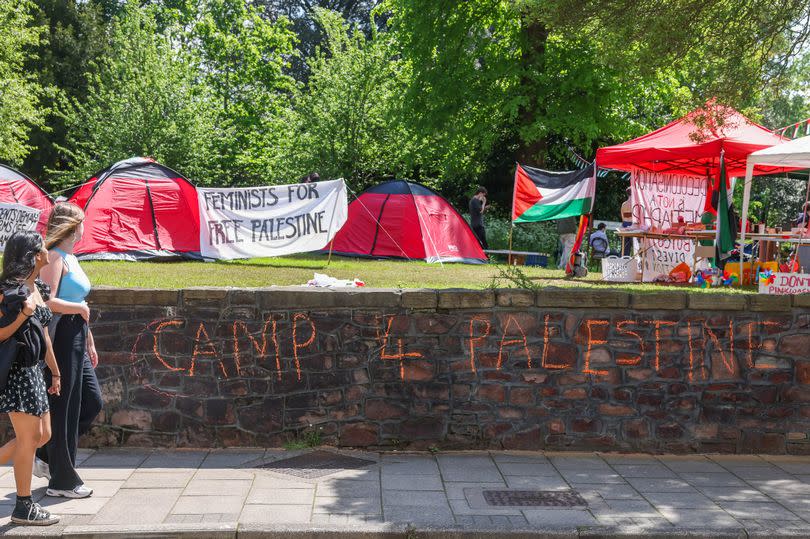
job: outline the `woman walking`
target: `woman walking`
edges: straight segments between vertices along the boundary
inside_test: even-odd
[[[52,436],[50,442],[38,451],[34,471],[35,475],[50,479],[46,495],[73,498],[84,498],[92,495],[93,490],[85,486],[75,469],[79,437],[89,429],[102,407],[101,394],[94,369],[99,361],[89,327],[89,309],[85,300],[92,286],[73,253],[74,246],[82,238],[84,214],[78,206],[68,202],[62,202],[55,205],[49,218],[45,242],[53,261],[42,274],[43,281],[56,292],[48,303],[56,318],[51,325],[54,354],[62,376],[62,390],[60,395],[50,395]]]
[[[49,440],[51,433],[48,393],[58,397],[60,390],[60,373],[48,338],[47,327],[52,315],[45,302],[48,298],[48,289],[38,278],[41,269],[48,264],[49,256],[41,236],[35,232],[14,233],[6,243],[0,280],[0,315],[0,339],[3,343],[3,353],[9,355],[0,361],[10,363],[5,385],[0,394],[0,412],[8,413],[16,436],[0,448],[0,463],[4,464],[12,459],[17,493],[16,502],[11,518],[12,522],[25,525],[52,525],[60,520],[31,499],[32,466],[36,450]],[[43,360],[47,365],[51,383],[47,392],[43,372]],[[8,347],[11,338],[13,345]]]

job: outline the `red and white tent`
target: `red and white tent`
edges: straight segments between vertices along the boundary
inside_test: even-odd
[[[78,188],[69,199],[83,209],[86,215],[84,236],[76,247],[76,254],[85,259],[113,259],[136,260],[172,257],[200,259],[199,211],[196,187],[177,172],[148,158],[132,158],[115,164],[99,173]]]
[[[19,204],[40,210],[40,217],[36,230],[44,235],[46,230],[47,221],[54,202],[31,178],[16,170],[0,163],[0,202]]]
[[[421,259],[430,262],[486,263],[486,256],[467,222],[441,195],[423,185],[402,180],[392,180],[365,190],[349,205],[347,221],[333,240],[333,252],[339,255],[363,257]]]

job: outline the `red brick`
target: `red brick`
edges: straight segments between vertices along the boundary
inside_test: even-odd
[[[637,415],[637,411],[629,406],[622,405],[618,405],[603,403],[605,404],[600,404],[598,408],[601,415],[610,416],[618,416]]]
[[[553,419],[548,422],[548,428],[550,433],[555,434],[560,434],[565,433],[565,425],[563,421],[559,419]]]
[[[683,437],[683,429],[680,425],[674,424],[666,424],[664,425],[659,425],[656,432],[658,437],[664,439],[675,439]]]
[[[805,385],[810,385],[810,361],[795,361],[794,364],[796,375],[796,380],[798,384]]]
[[[516,433],[513,435],[505,437],[503,441],[503,447],[506,449],[511,449],[534,450],[543,448],[542,438],[542,434],[539,426],[535,426],[526,430]]]
[[[779,347],[780,354],[794,356],[798,358],[806,358],[809,350],[810,350],[810,334],[802,334],[790,335],[782,338]]]
[[[637,381],[645,380],[649,379],[654,375],[654,371],[652,369],[638,368],[628,369],[625,371],[629,379]]]
[[[403,366],[403,380],[410,381],[420,381],[429,380],[434,377],[433,367],[428,361],[413,361],[406,359]]]
[[[365,415],[368,419],[375,420],[383,420],[403,417],[407,417],[408,413],[407,408],[399,404],[377,399],[371,399],[366,401],[365,406]]]
[[[588,418],[576,418],[571,421],[571,427],[573,432],[585,433],[586,432],[599,432],[601,429],[601,423],[598,419]]]
[[[509,403],[516,405],[530,405],[535,403],[535,398],[533,389],[529,388],[510,388]]]
[[[587,398],[587,391],[583,388],[573,388],[571,389],[567,389],[562,392],[562,397],[568,399],[583,399]]]
[[[363,447],[377,444],[379,435],[379,430],[377,426],[369,423],[355,423],[342,426],[340,433],[340,443],[342,446],[359,447]]]
[[[487,400],[501,403],[505,401],[505,390],[502,385],[488,384],[486,385],[481,385],[478,390],[478,397],[483,400]]]
[[[522,377],[525,382],[533,384],[542,384],[548,379],[548,375],[544,373],[527,372],[522,374]]]
[[[635,419],[633,420],[626,420],[622,422],[624,437],[632,439],[643,439],[649,437],[649,428],[646,419]]]

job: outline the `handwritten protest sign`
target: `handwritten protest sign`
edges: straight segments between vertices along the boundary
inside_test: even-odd
[[[797,294],[810,293],[810,274],[784,273],[773,273],[773,280],[760,278],[759,285],[759,293],[775,295],[792,295]]]
[[[13,233],[20,231],[30,231],[35,230],[39,220],[40,210],[19,204],[13,203],[0,203],[0,252],[4,251],[6,243]]]
[[[679,216],[687,223],[699,222],[704,209],[708,184],[704,178],[673,174],[664,174],[637,169],[632,172],[631,181],[631,201],[633,208],[633,223],[637,225],[645,225],[651,229],[660,231],[677,225]],[[651,281],[660,274],[668,274],[674,267],[683,262],[692,267],[694,259],[693,243],[689,240],[671,239],[644,239],[642,243],[644,272],[644,281]]]
[[[346,221],[348,212],[346,188],[343,179],[323,182],[248,188],[216,189],[212,188],[198,188],[198,198],[200,211],[200,240],[202,256],[207,258],[226,259],[277,256],[317,250],[324,248]]]

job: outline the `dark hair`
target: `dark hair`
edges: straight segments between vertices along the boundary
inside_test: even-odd
[[[0,276],[0,286],[16,286],[29,277],[36,267],[36,256],[44,247],[44,240],[38,232],[32,231],[22,231],[13,233],[6,243],[3,256],[2,269]]]
[[[476,194],[482,193],[485,195],[489,194],[486,188],[482,186],[478,186],[477,191],[476,189]]]
[[[602,222],[598,224],[597,228],[598,230],[602,230],[606,228],[606,224],[603,222]]]
[[[316,182],[320,181],[320,176],[317,172],[313,172],[307,177],[309,178],[309,182]]]

